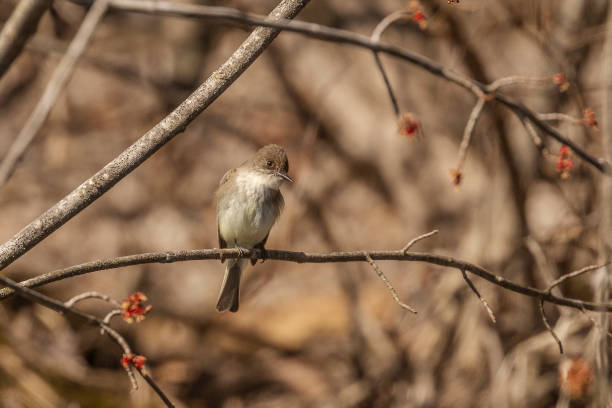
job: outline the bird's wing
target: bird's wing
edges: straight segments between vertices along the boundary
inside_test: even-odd
[[[227,182],[231,177],[237,170],[237,168],[232,168],[225,173],[220,182],[219,185],[220,186]]]

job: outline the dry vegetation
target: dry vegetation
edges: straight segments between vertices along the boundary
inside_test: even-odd
[[[217,247],[213,193],[223,172],[247,159],[261,144],[276,143],[286,147],[295,184],[284,189],[286,209],[270,236],[267,248],[315,252],[402,248],[411,238],[435,228],[441,231],[412,249],[449,255],[477,264],[515,282],[543,289],[562,274],[606,260],[601,237],[603,174],[572,155],[574,166],[563,178],[556,168],[561,145],[541,134],[552,155],[541,154],[516,116],[497,104],[486,104],[467,152],[460,185],[455,188],[448,173],[456,166],[463,131],[475,101],[474,95],[413,65],[381,55],[402,112],[412,112],[423,132],[417,139],[402,134],[371,51],[283,33],[235,84],[178,136],[96,202],[8,268],[5,275],[17,280],[91,260],[143,252]],[[43,286],[41,292],[63,301],[90,289],[121,299],[138,290],[146,293],[153,308],[142,323],[129,325],[116,320],[113,325],[147,361],[150,373],[178,407],[499,407],[602,406],[609,378],[600,357],[609,355],[608,344],[601,345],[600,314],[545,304],[545,313],[566,350],[563,355],[540,318],[537,299],[513,293],[475,277],[471,279],[497,316],[494,325],[457,270],[412,262],[377,261],[403,300],[419,311],[416,316],[399,307],[368,263],[304,264],[270,261],[248,268],[238,314],[217,314],[214,307],[224,267],[214,260],[133,266],[94,273]],[[234,51],[247,35],[244,27],[214,22],[110,11],[105,17],[50,116],[10,180],[0,189],[0,243],[5,241],[107,163],[175,107]],[[485,84],[506,76],[548,77],[564,71],[570,85],[565,93],[552,81],[531,86],[509,86],[502,92],[537,112],[559,112],[580,118],[588,106],[602,122],[604,97],[601,77],[608,1],[463,1],[422,0],[427,26],[411,20],[394,23],[381,39],[422,54]],[[120,362],[122,351],[95,328],[18,297],[0,302],[0,407],[66,407],[162,406],[155,393],[140,380],[140,390],[133,392]],[[0,153],[5,153],[22,127],[86,12],[82,5],[56,0],[27,46],[0,82]],[[366,1],[318,0],[309,5],[297,18],[368,35],[386,15],[415,4],[400,0]],[[596,157],[602,157],[605,131],[561,121],[551,123],[565,136]],[[605,275],[601,270],[567,281],[552,293],[598,302]],[[275,0],[206,2],[267,15]],[[111,308],[102,301],[92,300],[79,304],[79,309],[102,316]],[[0,21],[6,21],[16,3],[12,0],[0,4]],[[571,382],[559,381],[569,369]]]

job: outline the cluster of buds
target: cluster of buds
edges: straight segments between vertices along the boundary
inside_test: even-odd
[[[584,111],[584,115],[582,121],[584,125],[588,127],[592,127],[596,130],[598,130],[598,123],[596,119],[594,111],[587,107]]]
[[[144,306],[143,304],[148,298],[141,292],[135,292],[123,301],[121,305],[121,316],[126,322],[131,323],[135,321],[139,322],[143,320],[152,307],[151,305]]]
[[[408,5],[408,8],[411,14],[411,18],[413,22],[417,24],[421,30],[425,30],[427,27],[428,21],[427,23],[427,18],[424,12],[424,8],[420,2],[416,0],[411,0]]]
[[[591,364],[582,357],[577,357],[570,360],[566,360],[559,368],[559,381],[561,391],[571,400],[579,400],[587,397],[593,385],[593,372]]]
[[[569,177],[569,171],[573,169],[574,163],[570,156],[571,152],[570,148],[564,144],[560,149],[556,165],[556,170],[561,174],[561,178],[565,179],[565,178]]]
[[[552,82],[559,87],[559,92],[564,92],[568,90],[570,85],[566,78],[565,74],[562,72],[555,74],[552,77]]]
[[[413,114],[409,113],[405,113],[400,115],[398,119],[398,133],[403,136],[407,136],[408,138],[412,139],[420,134],[421,127],[419,122],[415,118]]]
[[[147,360],[145,356],[140,355],[128,354],[124,354],[121,359],[121,364],[124,368],[128,369],[131,365],[139,371],[143,369]]]
[[[461,171],[454,169],[452,170],[450,170],[450,175],[452,182],[455,187],[459,187],[461,184],[463,177],[463,175]]]

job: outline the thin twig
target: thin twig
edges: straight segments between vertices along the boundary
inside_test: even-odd
[[[554,156],[548,149],[543,140],[539,136],[533,124],[529,121],[524,118],[520,118],[522,124],[526,132],[531,138],[533,142],[536,147],[541,153],[543,157],[550,158]]]
[[[103,322],[109,325],[113,317],[117,316],[122,314],[122,311],[119,309],[115,309],[111,311],[103,318]]]
[[[421,235],[412,239],[407,245],[402,248],[402,253],[407,253],[413,245],[420,241],[430,237],[438,233],[440,231],[436,229],[433,230],[427,233]]]
[[[75,296],[69,300],[64,303],[66,307],[70,308],[80,301],[87,299],[95,298],[103,300],[115,306],[119,307],[121,305],[117,301],[108,295],[94,291],[89,291]]]
[[[466,273],[462,268],[461,272],[464,279],[470,288],[478,298],[485,308],[489,316],[489,317],[493,323],[496,323],[496,318],[492,310],[488,304],[488,303],[480,294],[473,283],[469,278]]]
[[[0,187],[2,187],[11,175],[27,149],[43,125],[49,113],[55,104],[58,97],[68,82],[79,58],[84,51],[97,25],[107,10],[109,0],[96,0],[89,10],[68,49],[53,73],[42,96],[22,129],[19,133],[0,164]]]
[[[31,35],[36,31],[38,24],[44,13],[52,2],[49,0],[20,0],[15,7],[14,11],[4,25],[0,34],[0,77],[1,79],[12,63],[18,56]]]
[[[79,317],[90,323],[98,326],[113,340],[122,348],[124,354],[132,354],[131,348],[125,339],[120,334],[99,318],[95,316],[67,306],[63,303],[59,301],[29,288],[6,277],[0,275],[0,283],[10,288],[20,296],[53,310],[62,314],[71,314]],[[174,407],[162,390],[156,385],[153,389],[168,407]],[[126,368],[133,388],[138,388],[133,373],[130,369]],[[150,378],[147,380],[141,370],[137,370],[149,384],[154,381]]]
[[[612,304],[602,304],[555,296],[547,291],[517,284],[474,264],[447,256],[428,253],[403,252],[403,250],[389,251],[355,251],[326,253],[328,254],[272,250],[267,249],[264,256],[268,260],[272,260],[305,263],[367,262],[367,256],[374,260],[385,260],[415,262],[422,262],[462,270],[469,272],[505,289],[527,296],[539,299],[543,298],[547,302],[579,309],[584,308],[588,310],[612,312]],[[235,249],[198,249],[194,250],[169,251],[138,254],[103,260],[98,260],[54,271],[20,282],[24,287],[36,287],[64,279],[97,271],[113,269],[133,265],[156,263],[168,263],[199,260],[219,260],[223,255],[223,259],[261,257],[262,253]],[[14,290],[3,288],[0,292],[0,301],[14,294]]]
[[[563,346],[561,341],[552,328],[547,319],[544,312],[544,299],[541,298],[539,302],[538,301],[540,315],[543,322],[547,330],[551,335],[553,337],[559,348],[560,354],[563,354]]]
[[[469,117],[468,121],[464,130],[462,139],[459,150],[457,163],[456,167],[456,171],[460,172],[463,166],[468,148],[478,120],[480,117],[486,101],[486,97],[479,97],[477,102],[472,111]]]
[[[608,263],[597,265],[592,265],[584,267],[580,269],[561,276],[550,284],[547,290],[549,292],[555,287],[559,285],[565,281],[565,280],[573,278],[581,275],[588,272],[602,268],[608,266],[611,262],[606,262]]]
[[[562,121],[571,123],[577,125],[584,125],[584,118],[576,118],[572,116],[565,114],[557,112],[552,113],[538,113],[537,116],[540,120],[545,121]]]
[[[410,13],[406,11],[397,11],[385,17],[375,28],[370,38],[375,42],[379,42],[381,35],[392,23],[401,19],[410,18]],[[384,82],[396,116],[399,117],[400,111],[398,102],[391,85],[390,81],[377,51],[373,51],[375,62],[380,72]]]
[[[213,102],[250,66],[280,32],[280,30],[260,27],[254,30],[225,63],[221,66],[171,113],[95,174],[17,233],[0,247],[0,270],[4,268],[36,245],[97,199],[146,160],[175,136],[184,130],[187,125]],[[282,0],[270,15],[270,22],[280,18],[293,18],[310,0]]]
[[[402,48],[374,41],[369,37],[351,32],[302,21],[293,21],[285,19],[271,20],[266,17],[229,8],[208,6],[159,0],[112,0],[111,5],[113,9],[142,13],[195,18],[207,18],[215,21],[226,20],[245,24],[276,28],[304,35],[321,40],[347,44],[391,55],[409,62],[420,67],[434,75],[438,76],[467,89],[478,97],[482,97],[488,92],[487,85],[463,76],[451,69],[424,56]],[[569,146],[578,156],[603,173],[611,176],[610,163],[606,160],[596,158],[586,152],[579,146],[563,136],[555,129],[537,118],[536,114],[521,104],[513,101],[503,95],[496,93],[491,95],[492,99],[500,103],[508,108],[521,118],[525,117],[541,130],[559,142]]]
[[[394,300],[403,308],[417,315],[417,311],[408,305],[401,301],[397,293],[388,279],[383,272],[374,261],[369,254],[366,254],[366,260],[372,267],[375,271],[379,278],[384,282],[391,294]]]
[[[513,76],[509,76],[498,79],[486,86],[488,92],[494,92],[499,90],[504,87],[518,85],[529,86],[552,85],[551,76],[543,77],[535,77]]]

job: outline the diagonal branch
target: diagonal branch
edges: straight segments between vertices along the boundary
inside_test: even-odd
[[[400,300],[399,296],[389,280],[380,268],[368,254],[366,254],[366,260],[371,266],[375,271],[379,278],[384,282],[391,294],[394,300],[403,308],[413,313],[413,314],[417,314],[417,311],[415,309]]]
[[[189,250],[143,253],[110,259],[94,261],[47,273],[21,282],[24,287],[35,287],[72,277],[97,271],[113,269],[133,265],[156,263],[169,263],[198,260],[214,260],[234,258],[259,259],[264,256],[266,260],[274,260],[303,263],[368,262],[368,257],[374,261],[383,260],[421,262],[462,270],[469,272],[505,289],[527,296],[539,299],[541,298],[548,302],[581,310],[588,310],[612,312],[612,304],[600,304],[552,295],[548,291],[517,284],[491,272],[484,268],[474,264],[447,256],[428,253],[406,252],[402,250],[390,251],[361,251],[335,252],[326,254],[272,250],[266,250],[265,255],[257,251],[253,251],[233,249],[198,249]],[[12,295],[15,291],[5,288],[0,290],[0,301]]]
[[[0,247],[0,269],[4,268],[36,245],[97,199],[179,133],[205,109],[214,101],[250,66],[278,34],[280,30],[260,27],[255,29],[225,63],[220,67],[183,102],[172,112],[118,156],[78,187],[11,238]],[[294,17],[310,0],[282,0],[269,16],[273,19]]]
[[[460,173],[464,163],[467,151],[469,146],[477,124],[483,110],[486,100],[484,97],[479,97],[470,115],[467,123],[464,129],[463,135],[459,150],[457,164],[455,170],[456,172]]]
[[[494,323],[496,323],[496,318],[486,299],[483,298],[473,283],[469,278],[466,273],[465,270],[461,270],[462,275],[469,287],[477,297],[485,308],[489,316],[490,320]]]

